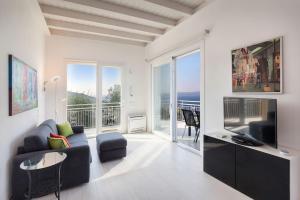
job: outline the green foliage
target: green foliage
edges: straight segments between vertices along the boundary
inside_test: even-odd
[[[91,96],[86,95],[82,93],[68,92],[68,105],[86,104],[95,104],[96,102],[96,98]]]
[[[110,103],[116,103],[120,102],[121,98],[121,86],[119,85],[113,85],[115,86],[108,89],[108,94],[110,101]]]
[[[96,104],[96,97],[94,97],[81,93],[72,92],[68,92],[68,105],[88,104]],[[121,100],[121,86],[119,85],[114,85],[114,86],[109,88],[108,90],[108,94],[103,102],[108,103],[119,103]]]

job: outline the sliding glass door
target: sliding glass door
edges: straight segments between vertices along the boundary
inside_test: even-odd
[[[200,139],[201,141],[200,132],[200,69],[200,51],[198,50],[179,56],[174,59],[176,68],[176,102],[177,100],[176,109],[177,113],[176,128],[176,141],[181,144],[182,144],[199,151],[200,149]]]
[[[153,72],[152,75],[153,89],[152,93],[153,101],[152,109],[153,107],[153,131],[157,133],[163,134],[167,136],[170,135],[171,126],[170,119],[170,97],[171,99],[170,90],[170,83],[171,83],[170,79],[171,77],[170,72],[171,72],[170,68],[170,64],[161,64],[163,65],[155,66],[152,68]]]
[[[202,63],[200,57],[201,55],[200,50],[192,50],[190,51],[183,51],[186,53],[177,53],[180,55],[172,57],[169,61],[162,64],[152,65],[152,129],[154,133],[159,133],[180,144],[198,151],[200,151],[201,136],[204,122],[203,119],[204,114],[202,105],[203,95],[199,92],[204,90],[202,88],[203,78],[201,65]],[[200,104],[200,97],[201,99],[201,107]]]

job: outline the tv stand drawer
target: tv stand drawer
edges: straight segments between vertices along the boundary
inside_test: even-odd
[[[290,191],[289,187],[290,181],[289,177],[290,175],[289,171],[290,165],[289,160],[288,160],[264,153],[238,145],[236,145],[236,189],[241,192],[255,199],[269,200],[277,200],[290,199]]]
[[[204,171],[209,174],[221,181],[232,187],[235,187],[235,145],[213,138],[204,135]]]

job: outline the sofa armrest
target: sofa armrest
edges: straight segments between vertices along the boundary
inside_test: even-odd
[[[61,177],[62,175],[62,189],[67,188],[81,184],[89,181],[90,173],[90,149],[88,145],[73,147],[64,149],[54,150],[48,150],[28,153],[17,155],[13,158],[12,163],[12,174],[11,179],[12,193],[13,199],[23,199],[25,193],[28,186],[28,179],[27,175],[25,171],[20,169],[20,163],[32,156],[41,155],[42,153],[53,152],[63,152],[67,154],[67,158],[65,160],[62,164]],[[41,171],[41,176],[47,177],[52,172],[48,170]]]
[[[68,162],[72,162],[71,163],[72,166],[77,165],[83,164],[87,163],[90,164],[91,157],[90,148],[88,145],[84,145],[80,146],[77,146],[69,148],[62,149],[56,150],[52,150],[50,151],[63,152],[67,154],[67,157],[64,163]]]
[[[82,146],[73,147],[59,150],[57,151],[63,152],[67,154],[67,157],[62,166],[62,187],[63,189],[75,186],[80,184],[89,182],[90,174],[90,165],[91,157],[90,148],[87,144]]]
[[[84,133],[84,126],[72,126],[72,129],[75,134]]]

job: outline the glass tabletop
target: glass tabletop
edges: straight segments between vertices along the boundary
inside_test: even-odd
[[[67,156],[65,153],[61,152],[49,152],[51,153],[47,153],[39,155],[34,156],[24,161],[20,164],[20,168],[24,170],[35,170],[42,169],[53,166],[60,163],[64,161]]]

